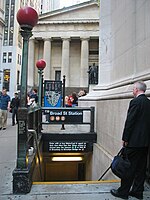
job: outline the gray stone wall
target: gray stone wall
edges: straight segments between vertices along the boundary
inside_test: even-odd
[[[150,7],[150,0],[140,1],[134,0],[130,1],[126,0],[101,0],[100,15],[100,47],[99,45],[100,57],[99,84],[91,90],[88,95],[80,100],[79,105],[83,107],[86,103],[88,106],[95,105],[96,111],[96,119],[95,126],[97,134],[97,142],[94,146],[93,156],[90,164],[92,169],[91,176],[91,180],[97,180],[102,173],[108,168],[114,155],[118,152],[122,145],[122,134],[127,112],[129,101],[133,98],[132,91],[133,83],[139,80],[144,80],[148,87],[146,94],[150,97],[150,57],[149,55],[150,47],[149,43],[150,39],[150,15],[149,11]],[[111,170],[103,179],[115,179],[118,177],[113,176]]]

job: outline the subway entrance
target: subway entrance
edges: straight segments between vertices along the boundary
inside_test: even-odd
[[[51,181],[81,181],[90,180],[89,169],[90,169],[89,164],[92,156],[93,150],[93,143],[95,143],[97,139],[97,135],[94,131],[94,108],[92,107],[90,108],[50,108],[52,109],[43,108],[42,127],[42,133],[40,143],[40,163],[36,166],[33,181],[37,181],[41,180],[46,182]],[[37,175],[39,170],[40,173],[39,176]],[[66,117],[64,122],[63,117]],[[57,119],[59,116],[59,120]]]
[[[91,154],[91,153],[86,154],[82,153],[49,153],[51,154],[44,153],[43,156],[41,165],[40,167],[38,163],[34,171],[33,181],[36,182],[41,181],[40,169],[39,169],[41,166],[42,175],[42,181],[47,182],[56,182],[75,181],[85,181],[86,179],[86,164],[90,159],[92,155]]]
[[[21,110],[20,116],[22,117],[19,122],[18,131],[18,148],[17,166],[13,172],[13,193],[26,193],[30,192],[31,188],[33,182],[53,182],[82,181],[91,180],[91,167],[90,167],[93,150],[93,143],[96,143],[97,138],[97,134],[94,130],[94,107],[87,107],[81,108],[39,108],[35,110],[28,112],[28,124],[24,116],[25,111]],[[27,129],[28,127],[27,134],[23,134]]]

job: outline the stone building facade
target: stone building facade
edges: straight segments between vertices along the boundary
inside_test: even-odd
[[[62,80],[63,75],[67,76],[66,77],[66,91],[70,92],[79,91],[80,88],[88,89],[88,74],[89,66],[94,63],[98,66],[99,60],[99,9],[97,1],[90,1],[68,7],[64,8],[40,15],[38,24],[34,27],[33,32],[33,36],[30,40],[29,45],[29,66],[28,83],[29,87],[32,87],[38,85],[38,75],[37,70],[35,64],[37,60],[42,59],[46,60],[46,67],[44,70],[44,80]]]
[[[150,97],[150,58],[149,54],[150,50],[150,0],[140,1],[134,0],[130,1],[126,0],[100,0],[100,47],[99,45],[100,58],[99,83],[88,95],[80,100],[79,105],[82,106],[95,106],[96,110],[96,120],[95,124],[97,135],[97,142],[94,146],[93,156],[88,164],[87,173],[90,179],[97,180],[100,176],[109,166],[114,155],[118,152],[122,145],[122,134],[128,108],[129,102],[133,97],[132,91],[133,83],[139,80],[143,80],[148,86],[146,94]],[[112,179],[116,178],[109,172],[103,179]]]

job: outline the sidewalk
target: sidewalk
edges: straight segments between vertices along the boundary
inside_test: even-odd
[[[11,117],[10,114],[7,122],[7,126],[6,130],[0,130],[0,194],[6,193],[8,194],[12,193],[12,172],[15,168],[16,164],[16,147],[17,141],[16,143],[17,130],[17,126],[11,126]],[[0,199],[2,199],[1,196]]]
[[[13,178],[12,173],[16,166],[16,157],[17,135],[17,126],[11,126],[11,115],[8,119],[8,124],[6,130],[1,130],[0,133],[0,189],[0,200],[56,200],[110,200],[117,199],[110,194],[110,189],[119,187],[120,183],[105,183],[97,182],[93,183],[88,182],[83,184],[79,183],[68,184],[64,183],[45,183],[33,184],[31,192],[25,195],[14,195],[12,192],[12,182]],[[144,195],[144,200],[150,199],[150,187],[147,186]],[[128,198],[134,200],[136,198]]]

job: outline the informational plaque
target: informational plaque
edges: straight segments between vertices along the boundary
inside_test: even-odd
[[[61,107],[62,103],[62,81],[55,81],[45,80],[44,83],[44,107]]]
[[[49,151],[58,152],[63,152],[61,151],[65,152],[63,151],[67,152],[65,151],[69,152],[72,151],[70,152],[74,151],[73,152],[85,151],[87,147],[87,146],[86,142],[64,142],[66,141],[60,142],[56,142],[56,141],[54,142],[49,142]]]

